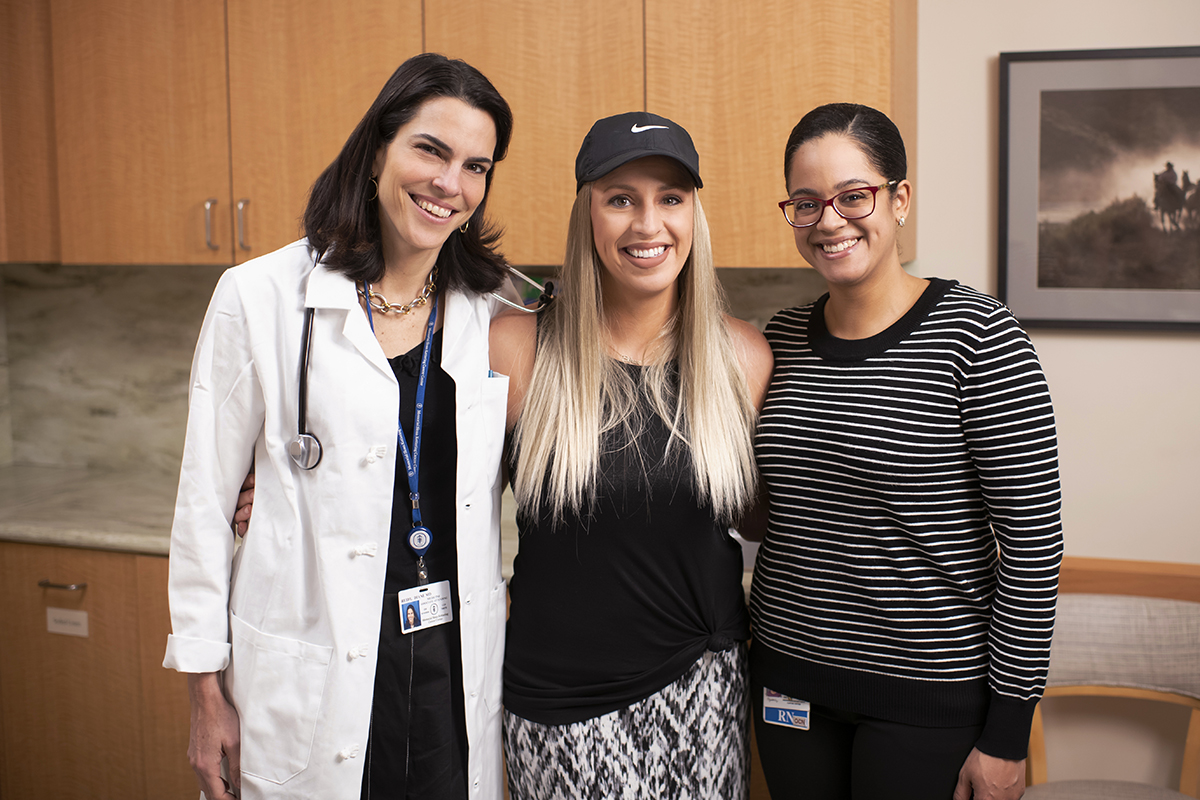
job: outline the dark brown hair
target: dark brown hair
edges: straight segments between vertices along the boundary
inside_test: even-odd
[[[835,103],[820,106],[808,112],[792,130],[785,151],[785,180],[789,177],[790,163],[795,152],[805,143],[832,133],[845,135],[857,143],[873,167],[888,181],[906,180],[907,164],[905,147],[897,126],[884,114],[869,106],[847,103]],[[897,188],[892,187],[890,191],[894,194]]]
[[[303,219],[305,235],[329,268],[343,273],[353,281],[378,282],[384,272],[379,213],[371,178],[376,153],[391,142],[399,128],[411,120],[427,100],[439,97],[453,97],[490,115],[496,127],[496,147],[492,157],[496,163],[505,157],[512,130],[512,113],[507,103],[487,78],[468,63],[428,52],[408,59],[395,70],[338,155],[314,183]],[[505,260],[496,247],[502,231],[485,219],[487,196],[495,172],[494,168],[486,174],[485,193],[465,234],[456,229],[443,245],[437,259],[439,283],[443,288],[485,292],[494,290],[505,277]]]

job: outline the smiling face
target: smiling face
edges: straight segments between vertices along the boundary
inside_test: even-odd
[[[665,294],[673,299],[677,281],[691,251],[694,220],[694,190],[692,181],[682,166],[672,158],[652,156],[631,161],[595,181],[591,189],[591,216],[594,244],[604,267],[601,284],[607,297],[615,293],[641,298]]]
[[[868,216],[857,220],[845,220],[830,206],[825,208],[818,222],[810,227],[793,229],[798,252],[833,286],[852,286],[868,282],[893,268],[901,270],[896,241],[899,218],[907,214],[911,185],[906,181],[900,181],[892,194],[887,188],[878,190],[874,212]],[[787,178],[789,197],[806,196],[828,199],[841,192],[857,187],[877,186],[888,181],[872,165],[857,142],[842,134],[829,134],[802,144],[794,154],[789,165]]]
[[[426,101],[409,121],[398,129],[391,142],[378,150],[372,170],[378,183],[378,201],[385,262],[392,265],[398,259],[426,256],[432,260],[454,230],[467,222],[485,196],[487,172],[491,169],[497,139],[495,125],[490,115],[456,98],[438,97]]]

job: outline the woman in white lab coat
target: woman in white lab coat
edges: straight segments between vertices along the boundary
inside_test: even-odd
[[[483,75],[464,63],[427,53],[401,64],[313,191],[304,220],[307,238],[225,273],[214,292],[193,362],[188,427],[169,559],[172,626],[164,665],[188,673],[192,712],[189,757],[209,800],[226,800],[231,784],[242,798],[501,798],[500,714],[505,602],[499,550],[499,462],[504,436],[507,379],[489,373],[488,328],[505,268],[483,214],[494,163],[504,157],[512,126],[509,107]],[[229,530],[239,489],[252,463],[256,474],[254,521],[239,550]],[[421,624],[402,628],[401,609],[415,603]]]

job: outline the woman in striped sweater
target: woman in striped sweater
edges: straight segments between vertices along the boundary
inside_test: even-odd
[[[765,330],[775,356],[775,371],[756,439],[756,454],[771,501],[767,534],[758,556],[751,601],[754,640],[751,663],[756,733],[767,782],[775,797],[1014,800],[1022,794],[1029,724],[1046,675],[1062,546],[1055,426],[1046,383],[1029,339],[1003,304],[951,280],[914,278],[901,267],[896,238],[912,199],[902,138],[886,115],[861,105],[833,104],[810,111],[791,133],[784,160],[789,200],[781,203],[801,254],[828,281],[829,293],[811,305],[781,311]]]

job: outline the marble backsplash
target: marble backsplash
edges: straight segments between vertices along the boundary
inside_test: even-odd
[[[12,447],[12,463],[20,465],[152,470],[177,473],[182,452],[189,373],[194,344],[213,288],[223,269],[219,267],[188,267],[8,265],[3,267]]]
[[[719,268],[717,272],[725,290],[731,313],[736,317],[750,322],[761,330],[780,309],[808,303],[820,297],[826,290],[825,280],[812,268]]]
[[[177,472],[184,438],[189,372],[195,341],[212,291],[223,267],[12,265],[0,266],[0,373],[0,464]],[[734,314],[762,328],[777,309],[810,301],[824,292],[823,280],[810,269],[719,269]]]
[[[4,333],[7,327],[6,320],[4,281],[0,279],[0,467],[11,464],[13,459],[10,391],[9,386],[9,366],[7,338]]]

